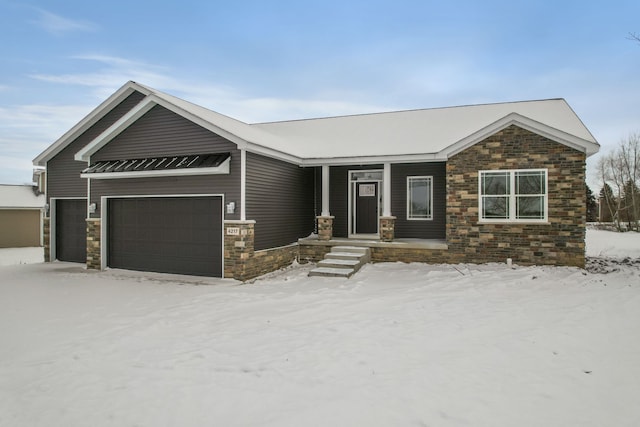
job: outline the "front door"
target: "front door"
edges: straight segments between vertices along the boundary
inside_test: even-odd
[[[379,182],[367,182],[357,181],[355,184],[354,205],[355,211],[354,220],[354,234],[378,234],[379,202]]]

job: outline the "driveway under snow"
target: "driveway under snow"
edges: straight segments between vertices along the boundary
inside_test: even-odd
[[[75,263],[33,264],[0,267],[0,426],[343,426],[640,426],[640,259],[640,237],[624,252],[631,260],[599,259],[594,273],[574,268],[441,265],[388,263],[368,265],[351,279],[307,278],[308,267],[295,267],[246,285],[231,281],[117,271],[89,272]],[[600,232],[588,236],[605,246],[620,235]],[[604,247],[600,255],[612,254]]]

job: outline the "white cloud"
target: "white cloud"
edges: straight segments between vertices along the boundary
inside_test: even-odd
[[[66,33],[81,31],[79,32],[96,31],[97,29],[97,25],[87,21],[69,19],[40,8],[34,8],[38,14],[38,18],[33,22],[37,25],[52,34],[59,35]]]

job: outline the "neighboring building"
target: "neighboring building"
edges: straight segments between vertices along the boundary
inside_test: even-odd
[[[352,239],[371,247],[372,261],[471,262],[503,262],[509,258],[519,264],[584,265],[585,207],[585,159],[599,150],[597,142],[564,99],[490,104],[254,124],[250,125],[134,82],[127,83],[34,160],[34,165],[46,167],[47,197],[51,213],[45,220],[45,259],[86,262],[89,268],[120,268],[229,277],[245,280],[289,264],[296,256],[301,262],[319,260],[339,239]]]
[[[38,193],[37,187],[29,185],[0,185],[0,248],[35,247],[42,246],[42,235],[43,213],[45,202],[45,195]]]

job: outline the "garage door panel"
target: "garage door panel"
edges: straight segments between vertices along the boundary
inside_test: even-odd
[[[56,211],[55,231],[56,237],[56,258],[61,261],[76,262],[86,262],[86,200],[82,199],[66,200],[68,199],[61,199],[55,201]]]
[[[109,221],[108,264],[112,267],[138,270],[222,277],[222,197],[169,197],[165,198],[151,197],[146,198],[111,199],[108,203]]]

